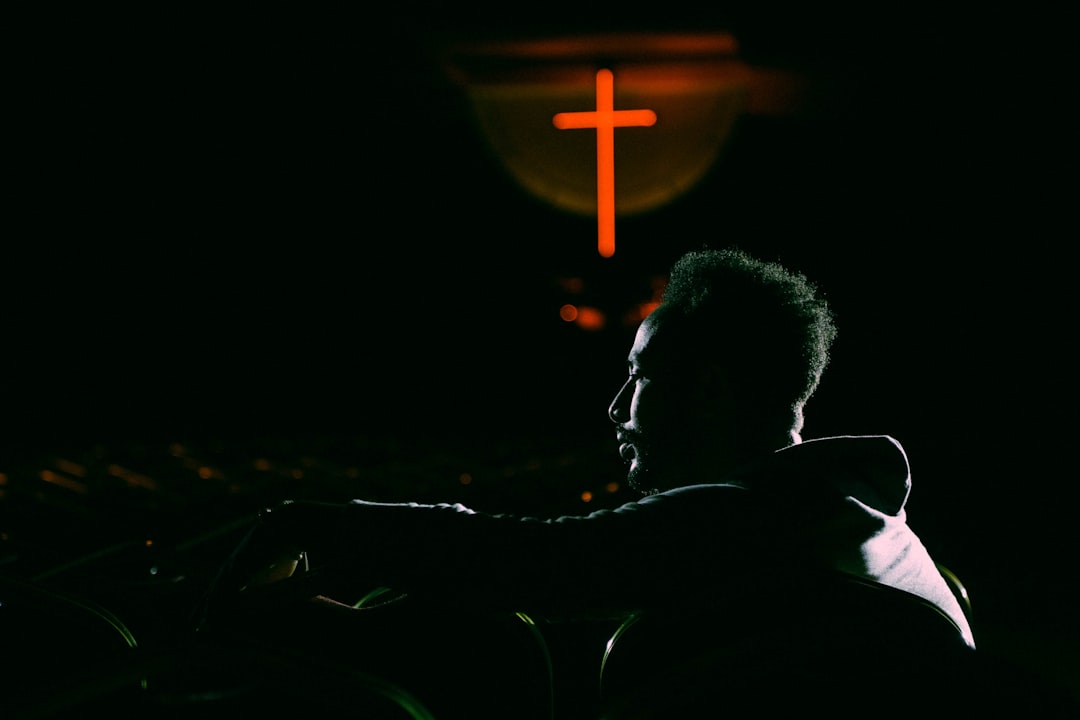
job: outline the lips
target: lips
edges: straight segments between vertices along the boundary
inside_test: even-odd
[[[628,442],[624,442],[619,445],[618,451],[621,458],[625,461],[630,462],[636,457],[636,451],[633,445]]]

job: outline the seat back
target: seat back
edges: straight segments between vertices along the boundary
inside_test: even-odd
[[[973,607],[972,601],[965,585],[961,579],[951,569],[940,563],[935,563],[938,569],[952,593],[957,600],[967,619],[970,625],[974,626]]]
[[[611,637],[601,665],[600,694],[605,720],[696,716],[731,704],[778,712],[803,711],[820,706],[836,718],[837,697],[856,707],[879,702],[883,684],[902,682],[907,696],[930,700],[947,691],[952,678],[970,661],[971,650],[953,621],[937,607],[918,596],[851,575],[833,574],[771,588],[769,593],[744,593],[740,598],[717,593],[671,607],[641,611],[624,622]]]
[[[137,657],[137,643],[129,628],[109,610],[88,599],[67,594],[27,580],[0,577],[0,638],[3,644],[0,654],[0,714],[13,713],[24,707],[39,707],[38,703],[51,703],[69,687],[75,686],[89,669],[129,662]],[[119,681],[126,691],[138,689],[141,678],[137,673]]]

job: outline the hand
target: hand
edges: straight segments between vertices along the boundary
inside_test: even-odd
[[[237,603],[243,592],[289,578],[308,569],[307,553],[300,549],[295,524],[283,521],[293,503],[288,501],[261,511],[243,538],[218,571],[195,613],[194,622],[197,629],[203,629],[208,625],[212,615],[219,616],[228,612],[228,608]]]

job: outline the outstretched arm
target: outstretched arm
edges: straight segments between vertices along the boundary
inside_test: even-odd
[[[225,586],[237,590],[288,575],[304,554],[334,585],[349,577],[359,587],[383,586],[473,608],[524,610],[553,616],[618,613],[652,602],[685,586],[699,587],[725,575],[738,575],[738,566],[759,555],[746,552],[745,538],[760,535],[760,521],[744,510],[744,490],[714,484],[653,496],[610,510],[551,519],[480,513],[458,504],[378,503],[357,500],[347,503],[286,502],[263,512],[244,545],[234,556]],[[749,523],[756,523],[755,533],[739,532]]]

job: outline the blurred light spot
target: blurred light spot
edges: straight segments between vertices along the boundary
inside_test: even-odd
[[[459,475],[459,480],[460,484],[465,485],[469,485],[472,481],[472,477],[470,473],[464,472]]]
[[[578,316],[578,310],[573,304],[564,304],[560,309],[559,313],[561,319],[567,322],[572,322],[576,320]]]
[[[147,548],[153,546],[154,542],[152,539],[149,539],[145,540],[144,544]]]
[[[606,491],[611,494],[618,492],[620,488],[620,483],[613,481],[606,484]]]
[[[630,325],[634,325],[638,324],[646,318],[659,304],[659,302],[653,301],[646,303],[641,303],[631,308],[624,317],[625,324]]]
[[[200,466],[197,471],[199,476],[204,479],[208,479],[212,478],[214,474],[211,468],[204,466]]]
[[[115,464],[108,466],[108,473],[113,476],[123,480],[130,486],[137,487],[141,487],[152,490],[156,490],[158,486],[154,480],[144,475],[127,469]]]
[[[592,501],[593,495],[591,491],[582,492],[580,497],[582,501],[587,503]]]
[[[159,571],[157,567],[155,566],[154,566],[149,569],[149,573],[152,575],[156,575]]]
[[[79,477],[85,477],[86,471],[85,467],[77,463],[63,459],[57,458],[54,463],[58,469],[65,473]]]
[[[576,321],[579,327],[591,331],[603,328],[606,322],[606,318],[602,312],[596,308],[586,306],[578,308],[578,313]]]
[[[268,471],[272,469],[272,465],[269,460],[263,458],[259,458],[254,461],[254,469],[261,471]]]
[[[8,476],[4,473],[0,473],[0,486],[6,485],[8,481]]]
[[[564,291],[573,294],[580,294],[584,289],[585,285],[583,279],[579,277],[569,277],[565,278],[560,278],[558,281]]]
[[[291,472],[291,476],[295,479],[300,479],[304,477],[304,471],[299,468],[294,468]]]
[[[83,483],[75,480],[49,470],[42,470],[40,476],[43,481],[83,494],[88,494],[89,488]]]

